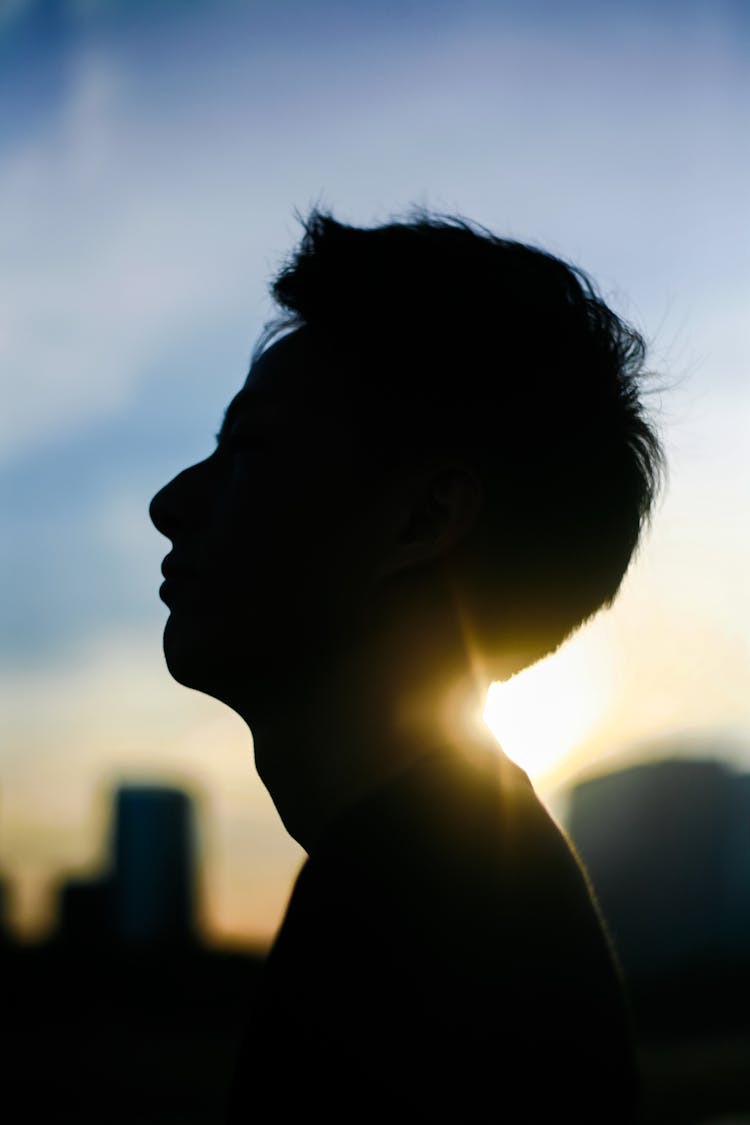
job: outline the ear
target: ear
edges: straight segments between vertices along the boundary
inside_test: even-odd
[[[452,550],[466,535],[476,520],[484,504],[484,492],[481,480],[475,471],[468,466],[456,463],[445,464],[423,472],[411,480],[404,489],[399,521],[383,575],[396,573],[442,557]]]

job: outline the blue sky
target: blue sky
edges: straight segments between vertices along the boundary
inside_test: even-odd
[[[165,542],[147,522],[148,499],[173,473],[209,452],[225,404],[244,378],[252,345],[271,309],[265,285],[299,234],[293,211],[321,201],[346,221],[376,223],[414,202],[467,215],[502,233],[539,244],[587,268],[619,311],[635,321],[652,344],[651,362],[670,387],[654,404],[670,456],[671,482],[653,533],[602,636],[621,650],[602,740],[659,736],[682,726],[724,731],[750,742],[750,715],[739,699],[750,613],[744,586],[750,543],[745,517],[750,491],[744,450],[750,417],[747,371],[750,160],[748,149],[747,6],[737,3],[576,4],[528,3],[113,3],[80,0],[74,3],[8,3],[0,9],[0,348],[4,417],[0,433],[4,604],[0,656],[10,711],[3,793],[40,801],[45,825],[59,817],[63,853],[97,778],[129,764],[91,717],[75,745],[99,741],[100,757],[80,751],[76,801],[66,810],[44,804],[44,770],[32,785],[35,746],[58,779],[75,756],[55,703],[63,689],[87,715],[95,668],[136,669],[109,706],[121,724],[132,722],[131,742],[151,746],[147,726],[182,732],[219,705],[196,700],[168,680],[158,653],[164,610],[156,595]],[[10,866],[48,870],[28,828],[11,818],[4,846]],[[150,754],[154,768],[173,769],[185,754],[181,733]],[[230,774],[195,758],[195,769],[219,804]],[[660,700],[643,689],[658,673],[667,664]],[[82,843],[69,852],[80,858],[94,847]],[[644,671],[642,637],[653,661]],[[28,699],[49,701],[29,714]],[[638,724],[622,719],[641,706]]]

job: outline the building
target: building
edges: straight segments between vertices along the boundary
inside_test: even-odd
[[[572,790],[566,828],[587,869],[626,972],[635,975],[703,964],[723,958],[750,961],[750,776],[739,775],[717,761],[676,759],[638,766],[585,781]]]
[[[114,795],[114,815],[110,833],[110,858],[108,868],[101,876],[91,879],[70,879],[61,885],[59,940],[76,945],[116,945],[142,948],[187,946],[195,940],[196,827],[192,799],[179,789],[163,786],[123,785]]]
[[[173,788],[150,786],[123,786],[116,792],[112,884],[112,920],[116,940],[131,945],[172,945],[188,943],[194,938],[194,886],[196,862],[192,802],[186,793]]]

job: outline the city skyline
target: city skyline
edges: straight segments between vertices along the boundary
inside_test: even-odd
[[[30,933],[43,922],[39,904],[56,872],[92,870],[102,847],[107,789],[132,776],[188,786],[209,809],[210,913],[218,935],[246,934],[251,903],[260,940],[274,932],[302,854],[287,836],[254,770],[251,735],[236,714],[172,682],[163,663],[159,564],[170,545],[148,524],[148,499],[175,473],[209,453],[224,407],[244,380],[252,346],[271,308],[264,285],[300,233],[292,212],[319,201],[344,220],[373,224],[415,202],[466,215],[501,233],[542,245],[590,271],[613,306],[645,332],[661,392],[647,399],[668,449],[669,485],[614,607],[591,621],[551,659],[491,691],[487,723],[550,800],[570,779],[640,745],[643,756],[673,738],[712,739],[741,768],[750,767],[750,602],[748,598],[750,477],[744,452],[750,412],[747,366],[747,229],[750,168],[744,137],[750,91],[745,70],[748,18],[732,3],[635,3],[608,13],[593,3],[496,4],[371,6],[296,3],[183,5],[28,0],[5,7],[0,18],[0,207],[2,217],[0,366],[6,382],[0,449],[5,603],[0,641],[3,705],[0,864],[14,875],[19,914]]]
[[[628,971],[681,969],[696,953],[699,958],[746,957],[750,935],[750,854],[746,834],[750,797],[750,772],[742,773],[698,743],[685,745],[675,739],[648,763],[633,755],[611,764],[609,771],[583,777],[561,791],[562,802],[550,810],[582,858]],[[0,866],[0,939],[60,943],[70,948],[177,948],[198,943],[208,948],[242,948],[261,953],[273,935],[272,927],[247,924],[243,933],[222,934],[210,912],[213,872],[204,847],[214,827],[198,793],[155,779],[150,783],[132,778],[101,793],[105,819],[96,861],[85,871],[60,870],[48,885],[36,932],[24,933],[13,910],[12,881]],[[259,904],[249,899],[244,905],[249,919]]]

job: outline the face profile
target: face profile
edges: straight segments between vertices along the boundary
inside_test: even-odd
[[[542,657],[614,599],[648,520],[663,472],[663,453],[639,397],[646,348],[640,335],[607,307],[586,275],[542,250],[498,237],[467,220],[415,211],[413,219],[364,230],[313,211],[297,251],[271,285],[281,315],[262,334],[245,384],[229,405],[212,455],[175,476],[151,501],[150,518],[172,545],[164,561],[165,657],[173,678],[230,706],[250,727],[256,768],[287,830],[307,855],[253,997],[228,1099],[226,1125],[256,1120],[484,1120],[489,1105],[518,1125],[556,1120],[634,1125],[637,1085],[632,1036],[617,959],[581,862],[519,769],[478,720],[487,687]]]
[[[153,523],[174,543],[162,566],[165,579],[160,595],[171,611],[165,628],[164,649],[169,670],[177,681],[212,695],[251,716],[266,706],[284,682],[320,660],[349,594],[362,595],[367,576],[368,554],[358,536],[358,520],[367,503],[366,492],[355,488],[352,440],[343,426],[320,410],[310,409],[303,382],[307,378],[305,341],[299,332],[274,343],[254,363],[244,386],[230,403],[212,456],[184,470],[156,494],[150,508]]]

